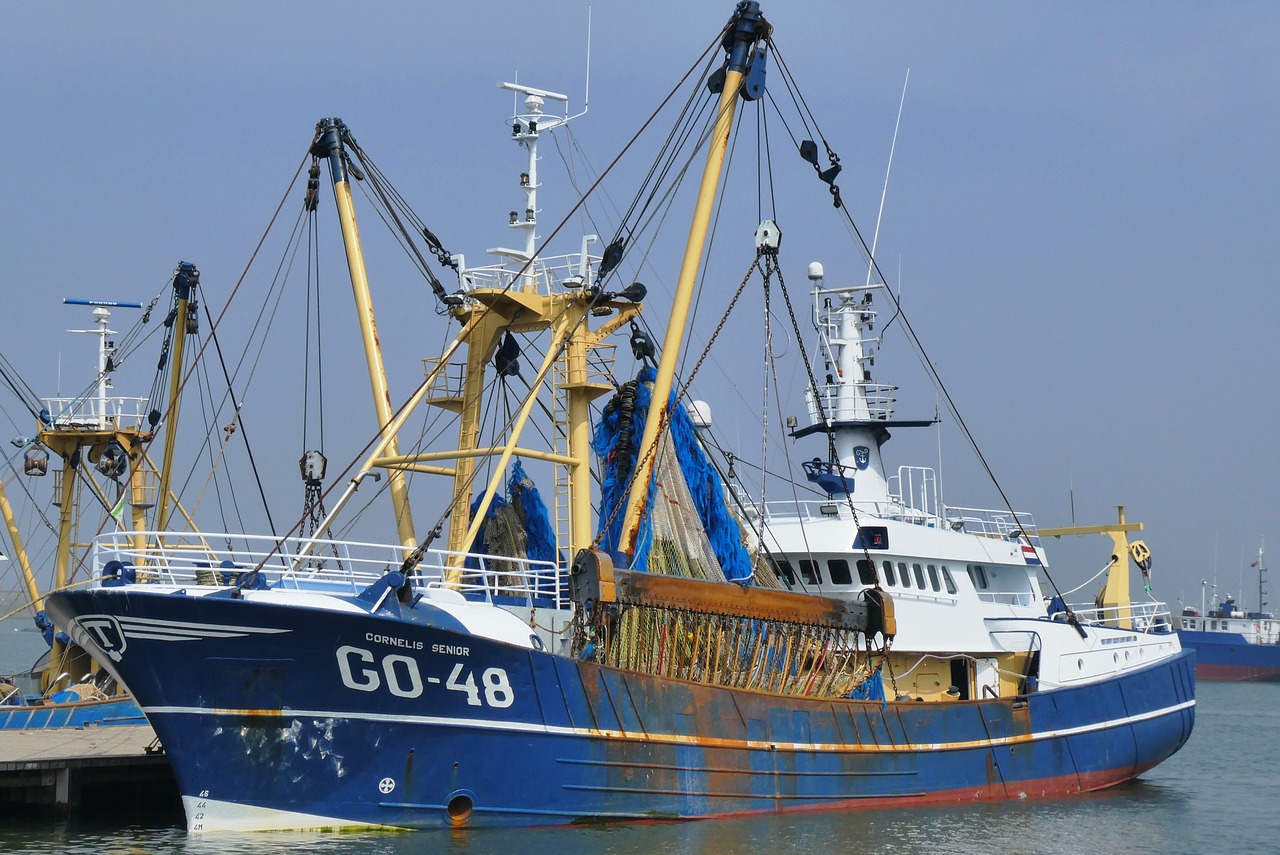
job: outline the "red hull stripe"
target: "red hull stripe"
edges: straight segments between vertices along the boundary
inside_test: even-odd
[[[1196,675],[1197,679],[1221,681],[1235,681],[1280,682],[1280,667],[1246,666],[1212,664],[1198,662],[1196,668]]]
[[[1072,774],[1011,783],[1007,785],[994,785],[916,793],[904,796],[840,800],[806,805],[781,807],[772,804],[768,809],[702,814],[698,818],[724,818],[783,813],[806,813],[917,806],[927,804],[948,804],[1016,799],[1035,799],[1074,795],[1109,788],[1136,778],[1156,764],[1147,764],[1140,767],[1129,766],[1117,769],[1078,774]]]

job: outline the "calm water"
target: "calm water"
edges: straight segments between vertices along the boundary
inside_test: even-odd
[[[1205,853],[1226,848],[1234,855],[1280,852],[1280,685],[1201,683],[1196,728],[1188,745],[1175,757],[1132,784],[1100,794],[1070,799],[931,809],[871,811],[587,829],[307,835],[266,833],[189,838],[177,827],[132,819],[54,824],[0,820],[0,852],[111,855],[115,853],[188,853],[196,855],[291,853],[305,850],[312,855],[422,855],[426,853],[502,853],[576,855],[583,853],[747,853],[836,852],[971,855],[994,853]]]

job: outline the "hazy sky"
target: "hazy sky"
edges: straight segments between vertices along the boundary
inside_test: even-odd
[[[849,209],[871,235],[904,76],[911,77],[877,254],[933,360],[1014,505],[1049,526],[1079,524],[1110,522],[1119,503],[1146,525],[1160,597],[1198,603],[1204,577],[1256,604],[1256,577],[1240,577],[1264,535],[1280,550],[1280,458],[1275,451],[1277,339],[1280,197],[1280,6],[1272,2],[764,3],[784,57],[846,170],[840,181]],[[150,300],[180,259],[197,263],[209,301],[219,305],[239,276],[323,116],[339,115],[445,244],[477,261],[485,248],[511,242],[503,228],[519,163],[501,128],[512,102],[494,83],[514,78],[583,99],[586,2],[339,3],[293,2],[9,4],[0,36],[0,103],[4,104],[6,180],[0,207],[0,349],[42,393],[90,362],[87,349],[61,332],[88,319],[59,304],[63,296]],[[727,20],[732,2],[594,2],[589,113],[573,127],[594,165],[603,166]],[[389,358],[401,360],[391,396],[402,398],[447,330],[420,282],[402,281],[371,262],[371,277],[396,280],[378,309]],[[822,259],[832,281],[864,275],[847,241],[825,248],[811,239],[834,222],[821,187],[803,186],[812,205],[785,210],[782,262],[792,284],[802,284],[807,262]],[[996,504],[950,423],[941,438],[946,499],[961,506]],[[903,384],[900,418],[929,417],[936,401],[911,352],[888,343],[876,380]],[[937,465],[938,434],[894,435],[885,461]],[[1090,538],[1076,568],[1053,564],[1063,588],[1101,568],[1109,546]],[[676,276],[674,255],[649,286],[656,302]],[[548,223],[567,196],[562,182],[543,199]],[[372,428],[367,391],[359,390],[360,427]],[[734,436],[734,416],[718,406],[717,421]],[[544,148],[547,181],[559,158]],[[635,188],[623,185],[611,198],[623,204]],[[736,286],[746,259],[725,281]]]

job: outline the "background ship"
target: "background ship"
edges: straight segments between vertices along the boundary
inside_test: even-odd
[[[1259,583],[1258,594],[1259,610],[1251,611],[1237,605],[1235,598],[1228,594],[1212,608],[1185,607],[1179,617],[1178,634],[1183,645],[1196,652],[1196,673],[1197,679],[1280,682],[1280,623],[1271,612],[1265,611],[1265,564],[1264,549],[1260,544],[1257,560],[1249,566],[1258,572]]]
[[[158,497],[170,494],[171,479],[147,452],[153,441],[162,436],[163,462],[171,465],[178,418],[179,386],[188,338],[198,330],[196,290],[200,275],[193,264],[181,263],[128,337],[111,328],[112,311],[145,309],[139,302],[68,298],[63,304],[91,307],[94,328],[69,331],[96,338],[96,375],[74,394],[36,397],[6,359],[3,368],[4,382],[27,409],[35,432],[13,439],[7,478],[0,480],[0,511],[12,559],[9,565],[21,585],[3,619],[28,614],[45,643],[41,656],[22,646],[26,668],[9,667],[0,678],[0,730],[12,731],[109,726],[149,727],[139,707],[114,677],[54,626],[43,609],[46,592],[85,584],[90,546],[84,540],[105,531],[166,527],[171,502]],[[113,382],[117,366],[134,355],[138,330],[145,329],[162,298],[169,304],[151,328],[162,328],[160,353],[150,397],[114,395]],[[46,548],[29,554],[22,523],[51,534]],[[7,482],[27,505],[22,512],[11,502]],[[44,481],[51,481],[51,493],[44,493]],[[50,458],[58,460],[50,476]]]

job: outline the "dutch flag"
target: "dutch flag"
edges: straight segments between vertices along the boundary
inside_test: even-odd
[[[1040,566],[1041,562],[1034,547],[1029,545],[1021,545],[1022,556],[1026,564]]]

